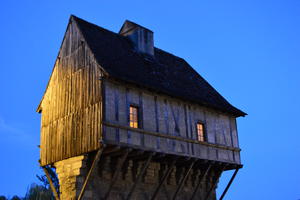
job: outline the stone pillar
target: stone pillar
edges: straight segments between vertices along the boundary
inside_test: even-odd
[[[58,175],[59,182],[60,186],[60,199],[63,200],[73,200],[77,199],[78,196],[82,187],[87,171],[86,172],[87,157],[83,155],[82,155],[56,162],[54,165],[56,168],[56,172]],[[85,197],[89,195],[90,191],[85,190]]]
[[[129,181],[132,181],[133,179],[133,173],[132,172],[133,168],[132,170],[133,166],[133,161],[131,160],[129,160],[127,164],[127,168],[125,174],[125,179]]]
[[[167,182],[170,186],[171,185],[175,186],[176,184],[176,173],[177,169],[178,168],[174,167],[167,180]]]
[[[144,178],[144,182],[148,184],[156,184],[154,183],[158,182],[159,178],[159,174],[158,174],[160,167],[159,163],[151,162],[150,163],[146,171],[145,177]]]

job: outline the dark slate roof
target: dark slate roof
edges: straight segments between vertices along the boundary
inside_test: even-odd
[[[135,52],[133,45],[130,40],[123,36],[105,29],[74,16],[71,16],[71,20],[74,18],[88,45],[94,54],[97,61],[109,76],[119,80],[128,82],[160,92],[167,94],[171,96],[187,100],[206,106],[228,113],[232,114],[237,117],[240,116],[244,116],[247,114],[233,106],[224,98],[203,78],[183,59],[162,50],[155,48],[154,58]]]

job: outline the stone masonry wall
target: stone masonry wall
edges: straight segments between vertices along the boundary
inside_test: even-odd
[[[77,199],[78,193],[83,184],[84,179],[87,171],[86,166],[87,156],[80,156],[74,157],[67,159],[63,160],[55,163],[56,171],[56,172],[58,176],[60,187],[60,199],[64,199],[73,200]],[[86,191],[86,195],[90,194]]]
[[[56,170],[60,183],[60,200],[74,200],[78,197],[84,181],[90,167],[92,159],[85,155],[86,156],[79,156],[60,161],[55,163]],[[101,158],[99,162],[95,168],[88,185],[87,185],[83,199],[86,200],[100,199],[104,197],[107,191],[117,164],[119,158],[106,156]],[[131,160],[127,160],[119,175],[118,179],[114,185],[108,199],[117,200],[127,199],[126,198],[139,172],[143,166],[144,161]],[[144,176],[136,188],[131,198],[135,200],[146,200],[150,199],[164,172],[167,170],[168,166],[157,162],[151,162],[148,167]],[[172,172],[161,189],[156,199],[171,199],[176,190],[180,179],[188,167],[175,167]],[[205,171],[198,169],[193,169],[190,174],[176,199],[190,199],[192,193],[198,181],[198,177]],[[208,175],[206,179],[201,183],[196,196],[194,199],[203,199],[209,189],[216,178],[214,169]],[[208,200],[215,200],[216,198],[215,189]]]

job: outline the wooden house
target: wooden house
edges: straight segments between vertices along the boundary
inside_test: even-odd
[[[153,31],[126,20],[119,32],[115,33],[83,20],[75,16],[71,16],[49,81],[44,95],[37,110],[41,115],[40,163],[48,176],[46,166],[55,167],[60,183],[60,191],[53,190],[57,199],[197,199],[209,200],[216,199],[215,189],[222,172],[226,170],[236,170],[230,184],[241,165],[236,118],[247,114],[233,106],[227,101],[183,59],[154,46]]]

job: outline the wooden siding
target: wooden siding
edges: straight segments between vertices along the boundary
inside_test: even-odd
[[[131,86],[112,81],[105,80],[105,114],[103,140],[107,143],[131,146],[142,149],[154,151],[200,158],[205,159],[240,164],[240,150],[238,146],[236,124],[236,118],[195,104],[191,104],[165,95],[154,93]],[[139,106],[141,113],[142,128],[138,129],[130,128],[128,121],[128,109],[131,104]],[[197,142],[196,123],[200,121],[204,122],[207,136],[207,142]]]
[[[101,72],[94,58],[79,32],[75,22],[70,22],[67,29],[62,45],[44,96],[40,105],[40,110],[42,111],[40,157],[41,157],[41,165],[47,165],[63,159],[89,152],[99,148],[99,144],[101,125],[101,81],[99,80]]]

